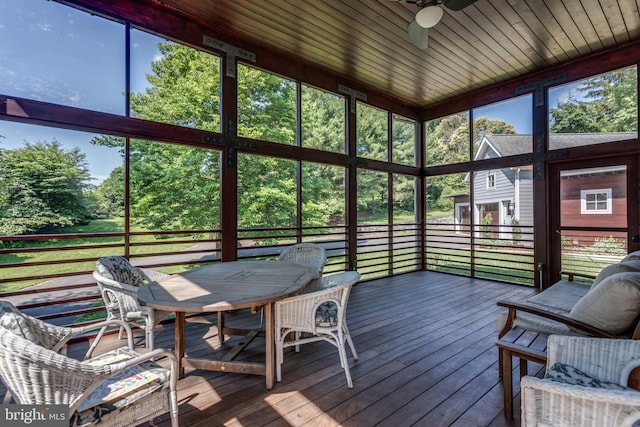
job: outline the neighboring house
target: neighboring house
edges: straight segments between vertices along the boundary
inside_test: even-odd
[[[533,166],[523,166],[510,168],[479,171],[473,174],[474,205],[472,210],[469,193],[461,193],[446,195],[454,199],[454,217],[457,231],[464,233],[469,231],[469,226],[472,218],[474,224],[485,225],[491,224],[490,233],[492,237],[513,238],[514,226],[529,227],[533,226]],[[562,219],[575,226],[591,226],[606,227],[627,226],[620,222],[623,218],[618,215],[615,205],[626,206],[626,176],[624,168],[579,169],[567,171],[561,175],[562,201]],[[533,145],[532,135],[524,134],[488,134],[483,136],[475,156],[476,160],[530,153]],[[550,149],[561,149],[637,138],[637,133],[586,133],[584,134],[552,134],[550,138]],[[470,174],[466,174],[465,181],[470,184]]]

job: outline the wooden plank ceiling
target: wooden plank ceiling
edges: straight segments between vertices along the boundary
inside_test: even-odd
[[[407,28],[418,10],[417,5],[391,0],[278,0],[260,1],[238,0],[156,0],[156,2],[196,17],[200,21],[229,32],[257,46],[265,45],[329,69],[415,106],[426,107],[464,93],[604,50],[640,40],[639,0],[479,0],[459,12],[445,8],[442,20],[429,31],[429,46],[425,51],[414,47],[408,39]]]

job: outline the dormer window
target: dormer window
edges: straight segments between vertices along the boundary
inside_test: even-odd
[[[495,188],[495,175],[494,173],[490,173],[487,175],[486,184],[486,188],[491,189]]]

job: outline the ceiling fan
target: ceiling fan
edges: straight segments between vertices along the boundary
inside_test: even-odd
[[[420,49],[425,50],[428,46],[428,33],[429,29],[437,24],[443,16],[444,12],[442,6],[454,11],[459,11],[472,4],[478,0],[391,0],[407,3],[416,4],[418,8],[415,18],[408,26],[408,32],[409,38],[413,45]]]

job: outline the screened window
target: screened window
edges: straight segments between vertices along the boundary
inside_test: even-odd
[[[238,226],[245,229],[254,228],[268,228],[277,229],[295,227],[297,223],[297,202],[296,161],[281,159],[273,157],[245,154],[239,154],[238,159]]]
[[[0,4],[0,79],[0,93],[41,101],[121,115],[125,114],[125,29],[124,25],[74,9],[56,2],[37,0],[3,0]]]
[[[123,254],[123,238],[117,236],[101,237],[100,233],[124,233],[123,219],[125,206],[124,163],[120,150],[124,145],[124,138],[0,120],[0,182],[0,238],[3,242],[0,264],[5,265],[0,274],[5,283],[0,283],[0,292],[14,291],[44,281],[33,277],[40,277],[44,274],[86,271],[95,267],[95,262],[73,261],[79,257],[96,259],[101,256]],[[33,235],[29,240],[8,240],[23,235]],[[55,239],[50,237],[36,238],[37,234],[61,236]],[[51,264],[43,274],[43,263]],[[94,233],[90,238],[83,237],[83,233]],[[78,245],[87,245],[86,249],[78,250]],[[109,140],[109,145],[100,142]]]
[[[221,131],[220,116],[221,83],[220,76],[221,59],[217,56],[134,29],[131,33],[131,116],[142,119],[217,132]]]
[[[307,227],[316,226],[345,225],[346,221],[346,202],[345,167],[307,162],[302,162],[302,225]]]
[[[388,113],[382,110],[377,109],[358,102],[357,105],[357,148],[357,156],[382,161],[388,161]]]
[[[302,84],[301,123],[301,145],[305,147],[341,153],[346,153],[345,106],[345,101],[344,97],[303,85]]]
[[[638,127],[637,82],[637,70],[634,66],[603,74],[549,89],[549,149],[560,149],[633,139],[637,138]]]
[[[412,166],[416,166],[416,149],[415,145],[416,125],[415,121],[399,116],[394,114],[392,124],[392,162]]]
[[[427,122],[424,127],[425,153],[425,161],[427,166],[433,166],[459,163],[469,161],[469,135],[470,129],[469,116],[468,112],[461,112]]]
[[[608,189],[586,190],[581,190],[581,213],[586,214],[607,214],[611,213],[611,203],[610,203],[612,191],[609,187]]]
[[[472,214],[470,206],[470,186],[469,174],[460,173],[456,174],[433,176],[427,178],[426,199],[425,261],[428,269],[465,275],[470,275],[470,253]]]
[[[294,82],[256,68],[238,64],[237,92],[238,102],[238,136],[292,145],[296,145],[296,86]]]
[[[479,160],[533,152],[532,151],[532,115],[533,107],[531,94],[473,109],[474,160]]]
[[[220,151],[144,140],[132,140],[131,145],[130,190],[131,220],[136,226],[151,230],[210,230],[220,228]]]

